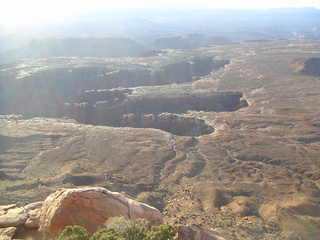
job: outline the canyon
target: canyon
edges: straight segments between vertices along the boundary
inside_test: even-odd
[[[320,145],[319,128],[320,107],[319,76],[312,71],[296,71],[294,64],[298,59],[319,59],[320,49],[317,41],[284,41],[246,42],[238,44],[215,45],[193,50],[167,50],[155,56],[120,58],[51,58],[25,61],[0,67],[1,116],[0,121],[0,205],[16,203],[20,206],[43,200],[59,188],[92,187],[103,187],[129,196],[159,209],[165,222],[209,229],[228,240],[258,239],[290,240],[295,239],[316,240],[320,234],[319,195],[320,191],[319,158]],[[169,144],[173,137],[175,147]]]

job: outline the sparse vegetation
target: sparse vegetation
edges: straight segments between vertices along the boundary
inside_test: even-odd
[[[61,233],[58,239],[59,240],[87,240],[88,238],[88,233],[86,229],[80,226],[76,225],[74,226],[67,226]]]
[[[147,232],[146,236],[146,240],[169,240],[174,239],[175,236],[177,232],[177,228],[175,226],[169,225],[163,224],[165,225],[156,226],[151,228],[151,230]]]
[[[96,232],[90,239],[91,240],[125,240],[125,238],[120,235],[113,230],[112,229],[108,229],[104,228]]]
[[[106,224],[106,229],[115,231],[115,232],[119,234],[127,240],[132,240],[145,239],[146,235],[146,233],[148,230],[148,224],[145,220],[141,219],[132,220],[128,220],[122,217],[117,217],[115,218],[111,218]]]
[[[106,226],[102,228],[96,232],[89,238],[87,231],[83,227],[79,226],[67,226],[61,233],[58,240],[173,240],[177,232],[177,228],[172,225],[164,224],[157,226],[150,227],[147,221],[143,219],[129,220],[122,217],[115,217],[106,222]]]

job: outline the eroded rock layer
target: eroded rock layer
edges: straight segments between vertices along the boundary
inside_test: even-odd
[[[147,128],[151,128],[160,129],[171,133],[176,135],[185,136],[198,136],[212,133],[215,129],[207,124],[206,124],[204,120],[193,117],[188,117],[180,115],[170,113],[152,114],[147,114],[139,115],[132,113],[124,114],[121,122],[121,126],[126,127]]]
[[[64,116],[75,119],[82,123],[100,125],[109,125],[113,126],[151,128],[155,128],[165,130],[178,135],[183,135],[196,136],[206,134],[213,132],[213,128],[207,125],[203,120],[193,117],[188,117],[180,116],[173,113],[184,113],[190,110],[199,111],[212,111],[216,112],[227,111],[233,111],[243,107],[247,106],[247,102],[242,99],[242,93],[238,92],[229,92],[191,91],[178,91],[178,86],[175,92],[173,88],[168,92],[164,87],[154,92],[152,88],[144,89],[127,89],[95,90],[86,91],[75,99],[79,103],[66,103],[62,111]]]
[[[224,60],[217,60],[212,57],[198,57],[172,56],[168,55],[145,58],[116,58],[112,59],[102,58],[52,58],[31,60],[17,64],[5,65],[0,66],[0,113],[5,114],[22,114],[32,116],[46,116],[55,117],[59,116],[60,109],[60,105],[67,102],[84,90],[93,89],[107,89],[119,87],[130,87],[159,85],[191,82],[195,78],[200,77],[225,66],[230,61]]]

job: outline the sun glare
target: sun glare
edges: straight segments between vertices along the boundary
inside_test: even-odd
[[[26,1],[16,0],[11,0],[1,4],[0,13],[0,26],[9,28],[10,27],[16,27],[28,25],[34,25],[41,24],[47,21],[59,21],[65,18],[76,14],[93,11],[118,9],[121,8],[156,8],[160,7],[167,8],[195,8],[193,7],[202,8],[266,8],[289,7],[303,7],[305,6],[320,7],[319,0],[270,0],[266,2],[262,2],[254,0],[244,0],[240,1],[236,0],[226,0],[222,1],[218,0],[164,0],[160,1],[144,0],[120,0],[116,1],[94,0],[54,0],[30,0]]]

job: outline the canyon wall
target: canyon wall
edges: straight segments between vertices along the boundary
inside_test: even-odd
[[[89,89],[109,89],[119,87],[130,87],[160,85],[176,83],[182,83],[191,82],[194,77],[199,77],[207,74],[214,70],[224,66],[229,61],[221,60],[214,60],[208,57],[174,62],[157,65],[156,63],[146,66],[128,62],[128,65],[115,66],[115,62],[97,63],[94,60],[86,59],[84,64],[81,59],[75,60],[71,58],[38,60],[32,63],[24,62],[22,64],[3,66],[0,69],[0,114],[22,114],[32,116],[45,116],[54,117],[59,116],[60,108],[61,104],[70,101],[84,90]],[[76,61],[72,65],[69,61]]]
[[[135,89],[108,89],[103,90],[94,90],[86,91],[74,100],[79,101],[65,104],[62,111],[64,116],[75,119],[82,123],[98,125],[124,126],[162,129],[178,135],[185,135],[196,136],[210,133],[214,130],[201,119],[177,115],[191,110],[198,111],[212,111],[216,112],[227,111],[233,111],[245,106],[247,106],[247,102],[242,99],[242,93],[238,92],[223,92],[195,91],[187,93],[167,92],[158,95],[142,94],[137,94]]]

